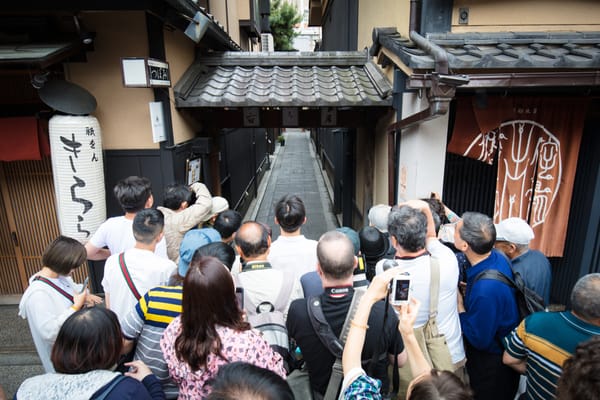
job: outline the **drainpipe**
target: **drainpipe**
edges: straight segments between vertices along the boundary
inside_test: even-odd
[[[410,16],[409,23],[409,32],[416,31],[414,32],[421,33],[421,7],[422,3],[421,0],[410,0],[410,7],[409,12]]]
[[[431,88],[427,90],[427,95],[429,103],[429,107],[419,112],[405,118],[390,125],[387,129],[388,132],[399,130],[412,126],[420,122],[430,120],[444,114],[448,111],[450,102],[454,97],[457,86],[463,85],[469,83],[469,78],[465,75],[453,75],[449,74],[447,53],[444,49],[420,35],[415,31],[410,31],[410,38],[417,46],[434,57],[434,67],[435,71],[431,73]]]

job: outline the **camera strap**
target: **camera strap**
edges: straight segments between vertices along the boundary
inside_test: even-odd
[[[351,304],[346,315],[346,318],[339,337],[336,337],[325,317],[322,308],[319,296],[314,296],[307,300],[307,305],[308,315],[314,330],[322,343],[336,358],[334,362],[325,395],[323,400],[332,400],[336,399],[343,378],[342,357],[345,342],[350,328],[350,324],[356,312],[361,298],[366,293],[366,289],[356,288],[354,291]]]
[[[137,301],[138,300],[142,297],[141,296],[136,288],[134,283],[129,273],[128,269],[126,265],[124,256],[124,252],[122,252],[121,254],[120,252],[118,259],[121,271],[128,286]]]

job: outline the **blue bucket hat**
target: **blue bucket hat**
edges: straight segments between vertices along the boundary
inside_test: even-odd
[[[180,245],[178,271],[180,276],[184,277],[189,269],[189,265],[195,252],[198,248],[211,243],[220,241],[221,237],[218,231],[213,228],[204,228],[200,229],[192,229],[186,233]]]

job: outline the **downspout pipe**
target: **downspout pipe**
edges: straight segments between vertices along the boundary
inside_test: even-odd
[[[421,18],[422,0],[410,0],[410,7],[409,11],[410,15],[409,24],[409,32],[414,31],[420,33],[421,31]]]
[[[429,54],[432,55],[435,61],[435,71],[440,74],[448,74],[449,71],[448,66],[448,61],[447,52],[441,47],[423,37],[419,33],[413,30],[409,32],[410,39],[420,48],[425,51]]]
[[[426,109],[409,116],[388,126],[387,131],[390,132],[407,128],[421,122],[433,119],[448,112],[450,102],[454,97],[456,91],[456,87],[468,83],[468,77],[463,75],[457,76],[449,76],[448,57],[447,52],[439,46],[433,43],[414,31],[410,31],[410,38],[417,46],[431,55],[434,59],[434,67],[435,71],[431,74],[431,87],[427,93],[429,105]]]

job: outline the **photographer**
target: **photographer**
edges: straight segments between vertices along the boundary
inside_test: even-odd
[[[368,376],[362,368],[361,363],[361,354],[364,340],[369,328],[368,321],[371,307],[387,295],[390,281],[400,272],[401,268],[392,268],[374,278],[366,293],[362,298],[352,321],[344,349],[342,361],[344,380],[342,387],[343,399],[367,398],[381,399],[380,389],[381,381]],[[465,400],[472,399],[472,393],[461,381],[456,375],[449,371],[437,371],[428,364],[415,337],[413,327],[419,310],[420,302],[413,298],[410,303],[396,308],[400,316],[398,328],[402,336],[413,376],[408,387],[407,399],[414,400],[426,399],[431,400],[446,398],[451,395],[453,399]]]
[[[156,207],[165,215],[164,235],[166,240],[168,258],[175,262],[178,262],[180,244],[186,232],[208,220],[212,214],[212,198],[210,193],[204,184],[197,182],[188,187],[182,184],[175,184],[167,186],[164,193],[163,206]]]

